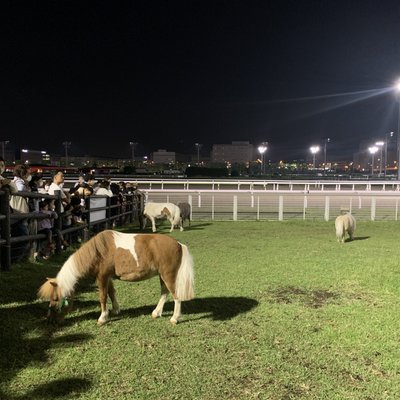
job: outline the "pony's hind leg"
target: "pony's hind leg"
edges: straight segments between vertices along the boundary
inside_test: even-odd
[[[110,297],[112,304],[112,309],[111,311],[112,315],[117,315],[120,313],[120,309],[119,304],[116,298],[116,292],[112,281],[110,280],[109,279],[108,290],[108,296]]]
[[[175,325],[176,324],[177,324],[181,316],[181,301],[176,299],[174,299],[174,303],[175,303],[174,307],[174,311],[173,315],[170,320],[171,323]]]
[[[106,323],[109,319],[109,311],[108,313],[106,302],[107,302],[107,298],[109,279],[108,277],[101,277],[97,279],[97,283],[99,288],[99,297],[101,309],[101,314],[97,322],[98,325],[102,325]]]
[[[169,291],[164,282],[160,276],[161,294],[161,296],[159,301],[156,307],[153,311],[152,314],[152,318],[157,319],[155,318],[161,317],[163,310],[164,305],[166,301]]]

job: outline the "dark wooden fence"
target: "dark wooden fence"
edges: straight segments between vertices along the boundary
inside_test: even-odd
[[[141,193],[125,194],[123,203],[118,201],[118,196],[103,196],[97,195],[84,198],[83,222],[63,229],[62,221],[67,213],[61,213],[61,198],[59,192],[55,195],[27,192],[18,192],[12,195],[22,196],[27,199],[55,199],[55,210],[60,218],[54,220],[54,230],[69,238],[70,242],[81,240],[85,241],[93,234],[105,229],[110,229],[116,226],[121,226],[138,222],[140,228],[143,228],[143,219],[144,197]],[[10,195],[8,188],[3,188],[0,192],[0,256],[1,270],[10,270],[13,260],[12,254],[21,255],[27,251],[27,257],[34,247],[36,242],[47,239],[45,234],[34,232],[37,225],[37,220],[49,217],[35,211],[27,213],[13,212],[9,205]],[[29,223],[29,235],[17,235],[12,228],[23,220]],[[61,236],[53,234],[56,247],[56,252],[60,252],[62,248]]]

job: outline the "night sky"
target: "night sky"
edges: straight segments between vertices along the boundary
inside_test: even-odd
[[[365,147],[390,131],[396,131],[399,106],[393,86],[400,75],[400,3],[396,1],[217,1],[3,1],[1,7],[0,140],[10,140],[10,145],[64,154],[63,141],[71,141],[70,155],[91,155],[130,158],[129,141],[137,142],[136,155],[146,155],[159,148],[186,153],[196,153],[194,142],[203,143],[202,153],[207,154],[213,143],[228,143],[232,141],[269,142],[268,160],[305,158],[312,144],[322,144],[323,138],[331,137],[327,158],[350,159],[363,141]]]

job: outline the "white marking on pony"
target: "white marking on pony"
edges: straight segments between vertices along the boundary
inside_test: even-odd
[[[103,312],[102,312],[97,322],[98,322],[99,325],[105,324],[109,319],[109,311],[107,310]]]
[[[152,317],[155,319],[156,318],[161,317],[163,310],[164,305],[167,299],[168,293],[163,293],[165,294],[162,294],[160,299],[156,307],[153,311],[152,313]]]
[[[173,324],[177,324],[179,319],[181,316],[181,301],[177,300],[174,300],[174,304],[175,303],[173,316],[171,317],[170,322]]]
[[[136,254],[135,247],[135,236],[138,234],[128,234],[115,231],[113,231],[113,234],[116,247],[117,248],[119,247],[130,251],[136,262],[139,266],[138,258],[138,255]]]
[[[74,291],[74,288],[78,280],[79,276],[78,272],[76,268],[76,264],[74,259],[74,255],[71,255],[64,264],[58,273],[56,279],[61,291],[62,298],[68,296]],[[62,285],[59,284],[62,283]]]

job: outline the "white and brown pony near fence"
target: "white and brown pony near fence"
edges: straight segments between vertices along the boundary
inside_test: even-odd
[[[356,221],[354,217],[349,213],[345,213],[347,214],[340,215],[336,218],[335,222],[335,226],[337,241],[340,243],[344,243],[346,232],[349,236],[349,240],[353,240],[353,237],[356,226]]]
[[[112,306],[112,314],[119,314],[120,310],[112,280],[114,276],[124,281],[134,282],[148,279],[159,274],[161,287],[161,298],[152,313],[152,318],[161,317],[168,293],[171,293],[174,299],[174,310],[170,322],[176,325],[181,315],[181,301],[186,301],[194,298],[194,276],[193,261],[187,246],[168,236],[160,234],[130,234],[109,230],[105,230],[92,238],[67,259],[55,278],[49,278],[40,288],[38,292],[39,298],[50,302],[48,316],[49,320],[57,319],[57,316],[66,312],[69,298],[73,295],[77,281],[86,276],[91,275],[95,277],[99,288],[99,297],[101,309],[101,314],[98,320],[99,326],[109,321],[109,312],[106,307],[107,295],[111,298]]]
[[[175,226],[179,226],[181,231],[183,231],[182,218],[181,220],[180,210],[178,206],[172,203],[165,203],[149,202],[145,204],[143,215],[147,218],[149,218],[152,224],[152,231],[156,232],[155,220],[160,219],[167,218],[171,224],[170,232],[172,232]]]

